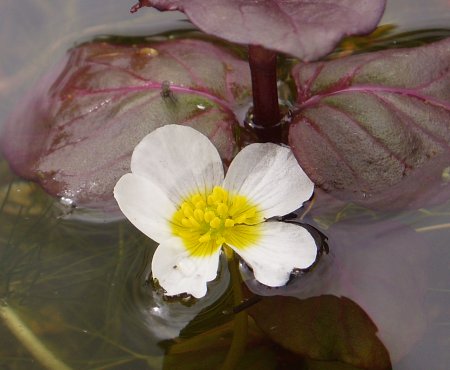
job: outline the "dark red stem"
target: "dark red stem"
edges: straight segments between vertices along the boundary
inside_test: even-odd
[[[253,123],[258,126],[266,128],[270,128],[276,126],[280,121],[280,111],[278,103],[277,78],[277,53],[266,49],[260,46],[253,45],[249,45],[249,61],[251,72],[253,96]]]

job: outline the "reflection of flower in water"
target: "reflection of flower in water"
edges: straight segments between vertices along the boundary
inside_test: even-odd
[[[187,298],[187,302],[177,299],[167,299],[156,291],[152,289],[148,289],[148,286],[141,281],[137,282],[139,284],[138,291],[139,296],[134,299],[133,307],[138,307],[140,313],[139,318],[139,326],[144,322],[149,331],[159,340],[163,340],[175,338],[179,336],[181,331],[191,322],[195,319],[196,327],[208,328],[211,324],[211,313],[226,300],[226,291],[229,285],[230,278],[225,257],[221,258],[219,265],[219,273],[220,277],[211,283],[209,295],[200,300],[194,300]],[[213,317],[217,317],[215,313]]]
[[[203,297],[207,290],[206,283],[216,278],[221,247],[226,244],[237,252],[253,270],[257,280],[268,286],[282,286],[287,282],[293,269],[308,267],[314,262],[317,250],[314,240],[307,230],[296,225],[266,220],[272,217],[285,215],[295,210],[312,195],[314,185],[299,166],[289,149],[275,144],[252,144],[242,150],[233,161],[225,178],[221,160],[216,148],[204,135],[189,127],[168,124],[146,136],[134,150],[131,162],[132,173],[124,175],[117,183],[114,194],[122,211],[136,227],[160,244],[155,253],[152,263],[153,276],[169,296],[186,293],[198,298]]]

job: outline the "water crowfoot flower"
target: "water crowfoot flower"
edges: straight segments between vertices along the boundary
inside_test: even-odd
[[[123,213],[140,230],[159,244],[152,261],[152,275],[169,296],[187,293],[199,299],[207,293],[207,282],[216,279],[221,248],[226,244],[236,252],[253,269],[256,279],[263,284],[273,287],[285,285],[293,269],[309,267],[315,261],[317,250],[314,240],[307,230],[299,226],[268,219],[290,213],[301,206],[312,194],[314,185],[299,166],[289,148],[270,143],[252,144],[246,147],[234,158],[225,177],[222,161],[216,149],[206,136],[189,127],[177,125],[168,125],[151,132],[136,146],[131,159],[131,173],[125,174],[117,183],[114,189],[114,195]]]

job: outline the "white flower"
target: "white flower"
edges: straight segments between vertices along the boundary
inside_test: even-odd
[[[314,239],[304,228],[293,224],[266,220],[272,217],[285,215],[295,210],[311,197],[314,185],[300,167],[289,148],[269,143],[249,145],[239,152],[231,164],[225,178],[222,162],[215,147],[206,136],[189,127],[177,125],[168,125],[151,132],[136,146],[131,159],[131,173],[125,174],[117,183],[114,189],[114,195],[123,213],[141,231],[159,244],[152,261],[152,275],[169,296],[187,293],[199,298],[206,294],[208,282],[216,278],[221,247],[226,244],[239,254],[253,270],[256,279],[263,284],[274,287],[285,285],[293,269],[308,267],[315,261],[317,251]]]

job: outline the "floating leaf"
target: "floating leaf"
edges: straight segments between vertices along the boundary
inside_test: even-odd
[[[238,123],[232,110],[243,104],[247,104],[250,93],[250,78],[247,64],[225,49],[203,41],[185,39],[178,40],[130,45],[97,42],[87,43],[70,50],[67,60],[60,70],[44,78],[28,100],[12,118],[3,133],[0,144],[13,169],[23,177],[37,181],[51,194],[67,198],[81,206],[106,209],[117,209],[112,194],[115,183],[124,173],[129,172],[130,155],[135,146],[146,134],[163,125],[175,123],[189,125],[204,133],[214,142],[225,161],[230,161],[237,150],[232,128]]]
[[[364,311],[351,300],[328,295],[301,300],[291,297],[276,296],[272,297],[264,297],[261,302],[251,307],[249,312],[261,329],[273,340],[292,352],[318,360],[331,361],[335,360],[365,369],[390,369],[391,367],[388,353],[376,334],[376,327]]]
[[[298,92],[299,112],[294,118],[289,134],[289,142],[300,164],[317,185],[343,199],[388,207],[403,208],[449,189],[450,181],[444,176],[450,165],[450,38],[420,48],[391,50],[354,56],[333,61],[297,65],[293,70]]]
[[[143,6],[151,6],[161,10],[182,10],[192,22],[203,31],[235,43],[259,45],[269,49],[293,55],[304,60],[315,60],[331,52],[335,46],[344,36],[369,33],[376,27],[383,13],[386,0],[322,0],[311,1],[301,0],[252,0],[210,0],[206,3],[202,0],[140,0],[138,5],[132,8],[132,12]]]

